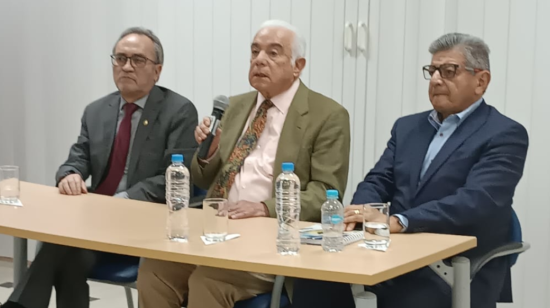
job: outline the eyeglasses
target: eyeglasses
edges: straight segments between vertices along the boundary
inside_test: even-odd
[[[142,56],[136,55],[131,56],[133,57],[128,57],[124,55],[120,54],[116,54],[118,55],[111,55],[112,63],[114,66],[118,66],[122,67],[125,66],[129,58],[131,65],[135,68],[141,68],[145,66],[148,60],[149,61],[150,61],[154,64],[158,64],[157,62]]]
[[[455,78],[458,68],[462,66],[455,64],[443,64],[438,67],[433,65],[427,65],[422,68],[424,77],[426,80],[430,80],[434,73],[438,71],[441,77],[447,79]],[[480,69],[476,69],[467,67],[464,67],[465,70],[475,73],[481,71]]]

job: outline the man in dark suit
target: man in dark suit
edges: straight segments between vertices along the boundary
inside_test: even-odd
[[[100,99],[87,106],[83,115],[80,135],[76,143],[72,146],[67,160],[57,171],[56,180],[60,193],[67,195],[78,195],[89,192],[84,181],[92,176],[91,192],[123,198],[161,203],[165,202],[165,180],[164,175],[172,154],[183,154],[188,167],[198,145],[194,137],[194,130],[198,122],[196,108],[189,100],[169,90],[155,85],[159,78],[163,63],[163,50],[160,41],[150,30],[139,28],[130,28],[121,35],[113,50],[112,60],[114,80],[119,90]],[[94,251],[45,243],[40,250],[26,275],[3,307],[47,308],[49,304],[52,288],[56,289],[57,307],[78,308],[89,307],[89,290],[86,280],[97,261],[110,255]]]
[[[489,49],[482,40],[468,35],[453,33],[443,36],[431,44],[432,63],[423,68],[425,78],[430,80],[429,95],[434,110],[400,118],[394,124],[387,147],[379,161],[358,186],[351,205],[346,208],[345,220],[348,231],[363,220],[362,204],[374,202],[391,202],[390,232],[424,232],[476,236],[478,247],[462,254],[469,258],[478,257],[510,241],[511,232],[512,202],[515,189],[522,175],[528,147],[528,134],[522,125],[503,115],[487,104],[482,97],[490,83]],[[440,308],[451,307],[451,288],[430,269],[426,267],[367,289],[377,294],[378,308],[399,307],[429,307]],[[471,282],[471,307],[494,308],[499,297],[511,299],[509,258],[497,258],[485,265]],[[312,307],[355,307],[349,285],[300,279],[295,283],[293,308]],[[378,213],[365,215],[370,222],[382,219]]]

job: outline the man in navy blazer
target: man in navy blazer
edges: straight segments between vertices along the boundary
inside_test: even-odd
[[[476,236],[477,247],[461,255],[470,258],[476,258],[509,241],[511,236],[512,203],[515,189],[522,175],[528,147],[528,134],[522,125],[503,115],[484,101],[483,96],[490,82],[489,49],[481,39],[464,34],[452,33],[443,36],[433,42],[429,49],[432,56],[432,63],[422,68],[425,78],[430,80],[429,95],[433,110],[400,118],[394,124],[387,147],[379,161],[358,186],[350,206],[346,207],[345,214],[346,229],[350,230],[363,221],[362,204],[377,202],[391,202],[390,231],[410,233],[424,232]],[[437,308],[451,307],[451,289],[439,276],[427,267],[366,289],[377,294],[378,308],[430,307]],[[510,263],[508,258],[497,258],[485,265],[474,278],[471,285],[471,307],[494,308],[497,300],[511,301]],[[349,285],[309,280],[296,280],[294,291],[294,308],[311,307],[355,307]],[[375,221],[382,218],[375,214],[368,219]]]

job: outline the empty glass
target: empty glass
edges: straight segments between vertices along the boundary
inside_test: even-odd
[[[0,167],[0,199],[3,203],[12,204],[16,204],[19,199],[20,190],[19,173],[19,167],[17,166],[5,165]]]
[[[228,204],[227,199],[219,198],[207,198],[203,200],[203,234],[207,240],[215,242],[220,242],[224,241],[228,233]]]
[[[364,231],[364,247],[369,249],[386,251],[390,243],[390,234],[389,223],[390,217],[389,213],[390,203],[371,203],[363,205],[363,217],[364,221],[363,225]]]

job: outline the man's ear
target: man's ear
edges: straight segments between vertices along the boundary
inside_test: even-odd
[[[160,78],[160,76],[163,66],[162,64],[159,64],[155,66],[155,84]]]
[[[488,87],[491,80],[491,75],[489,71],[485,70],[483,71],[478,73],[477,84],[475,89],[475,93],[478,95],[483,95],[486,91]]]
[[[300,76],[301,72],[305,67],[306,63],[306,59],[304,58],[300,58],[295,61],[294,70],[294,74],[295,78],[298,78]]]

